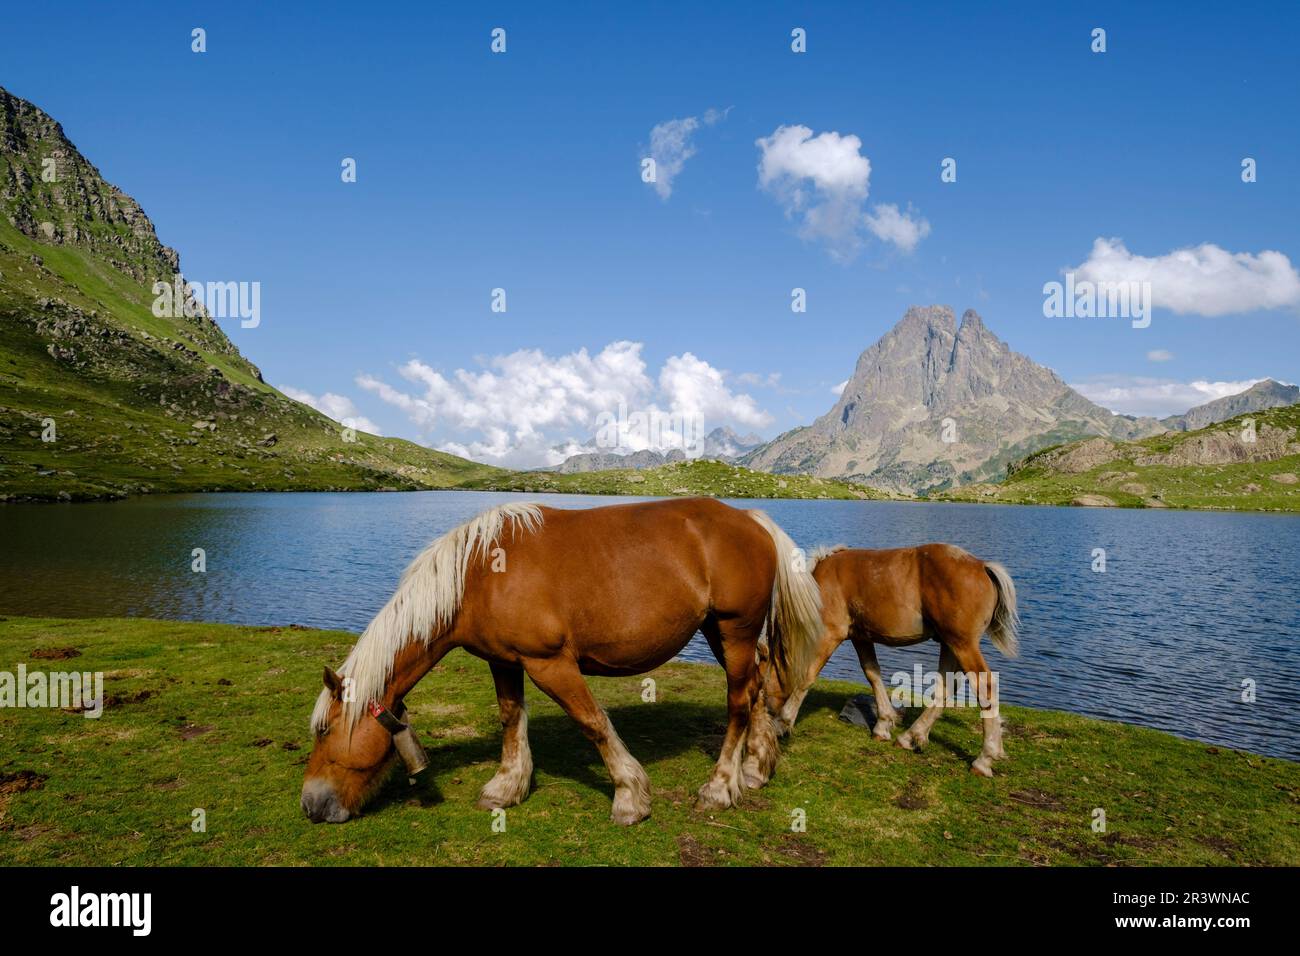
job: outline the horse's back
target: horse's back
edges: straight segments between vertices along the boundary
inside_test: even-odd
[[[567,646],[597,673],[635,672],[655,657],[672,658],[712,610],[761,602],[760,614],[766,613],[773,571],[755,578],[750,561],[754,548],[765,548],[771,565],[773,549],[766,532],[747,513],[710,499],[673,499],[665,501],[626,503],[591,509],[542,508],[543,522],[534,533],[506,529],[501,538],[501,570],[494,572],[490,558],[470,569],[460,625],[492,644],[546,657]]]
[[[889,549],[847,549],[835,552],[819,562],[813,573],[822,585],[842,592],[855,624],[879,638],[908,642],[930,636],[930,630],[955,626],[974,617],[987,623],[996,603],[996,591],[985,570],[984,561],[956,546],[945,543],[933,543],[913,547]]]

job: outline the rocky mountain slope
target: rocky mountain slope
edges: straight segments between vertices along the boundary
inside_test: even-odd
[[[959,325],[950,307],[910,308],[901,321],[858,359],[857,366],[834,407],[811,425],[788,432],[740,459],[745,466],[777,473],[804,473],[845,479],[891,490],[924,492],[1001,475],[1007,464],[1037,449],[1092,434],[1127,440],[1164,431],[1159,421],[1117,415],[1085,399],[1052,371],[1013,351],[992,333],[973,310],[965,312]]]
[[[1300,511],[1300,405],[1293,404],[1250,413],[1191,432],[1169,432],[1133,443],[1097,437],[1044,450],[1010,466],[1006,480],[998,484],[978,484],[950,490],[937,497],[961,501],[1098,506],[1206,508],[1237,510]]]
[[[108,183],[68,140],[58,123],[38,108],[0,88],[0,500],[98,497],[153,491],[283,489],[351,489],[444,487],[495,473],[494,469],[402,441],[353,432],[271,388],[202,308],[171,318],[153,315],[153,282],[171,282],[180,271],[179,256],[160,242],[152,224],[137,202]]]
[[[1161,419],[1161,424],[1173,431],[1192,431],[1248,413],[1278,407],[1283,407],[1300,402],[1300,387],[1282,384],[1271,379],[1266,379],[1241,392],[1194,407],[1184,414]]]

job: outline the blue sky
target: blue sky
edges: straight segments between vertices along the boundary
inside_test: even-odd
[[[1199,382],[1300,381],[1300,295],[1294,289],[1300,183],[1295,6],[1187,4],[713,4],[708,12],[671,4],[374,5],[68,3],[11,7],[0,42],[0,84],[47,110],[105,177],[139,200],[192,279],[262,283],[262,322],[255,330],[222,324],[271,383],[295,388],[390,433],[508,464],[538,464],[553,444],[590,439],[594,414],[626,389],[633,405],[704,408],[709,423],[770,436],[825,413],[858,357],[913,304],[975,308],[1002,339],[1122,411],[1174,413],[1215,393]],[[1098,238],[1123,240],[1120,268],[1152,267],[1159,281],[1151,327],[1135,330],[1127,319],[1045,319],[1042,285],[1089,261]],[[657,126],[695,117],[691,148],[666,197],[640,178]],[[908,250],[871,232],[891,206],[927,233]],[[761,184],[762,139],[772,144],[772,179]],[[1214,246],[1184,265],[1166,256],[1205,244]],[[792,288],[807,289],[807,313],[790,312]],[[342,158],[357,159],[357,183],[340,181]],[[207,30],[207,53],[191,53],[192,28]],[[1241,182],[1242,157],[1258,161],[1258,181]],[[939,181],[944,157],[957,159],[957,182]],[[791,52],[792,28],[807,30],[807,53]],[[506,29],[506,53],[490,52],[492,28]],[[816,228],[818,207],[849,231]],[[506,289],[507,312],[490,311],[492,289]],[[1106,29],[1106,53],[1091,52],[1093,28]]]

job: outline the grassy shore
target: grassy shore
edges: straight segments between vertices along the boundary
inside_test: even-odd
[[[461,488],[532,493],[545,492],[603,495],[683,496],[696,495],[729,498],[865,499],[888,499],[896,496],[880,490],[840,480],[804,475],[780,475],[758,472],[725,462],[713,460],[691,460],[642,469],[618,469],[566,474],[550,472],[499,472],[466,480],[460,484]]]
[[[856,684],[818,683],[772,783],[729,812],[695,811],[692,792],[709,774],[723,732],[723,676],[717,667],[674,663],[654,672],[658,702],[643,703],[641,679],[598,679],[591,682],[625,741],[646,767],[653,787],[653,817],[628,830],[609,823],[611,785],[594,749],[552,702],[528,687],[536,781],[530,798],[507,812],[505,832],[493,832],[491,815],[474,807],[478,789],[495,771],[500,741],[487,665],[460,652],[446,658],[410,697],[411,711],[433,762],[416,785],[395,777],[364,816],[341,826],[309,825],[296,804],[311,740],[307,722],[323,662],[339,662],[355,638],[343,632],[130,620],[0,619],[0,669],[104,671],[107,706],[99,719],[53,709],[0,709],[0,865],[585,864],[686,865],[1293,864],[1300,854],[1300,765],[1058,712],[1005,708],[1009,759],[989,781],[967,771],[978,741],[975,713],[955,711],[937,724],[926,752],[907,753],[835,718]],[[1106,811],[1106,833],[1092,831],[1094,807]],[[790,829],[794,810],[806,813],[806,833]],[[191,829],[195,809],[206,813],[206,833]]]

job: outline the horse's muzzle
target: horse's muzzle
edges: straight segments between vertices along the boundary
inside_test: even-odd
[[[331,823],[342,823],[349,819],[351,814],[339,801],[333,789],[324,781],[314,780],[305,783],[302,792],[301,805],[308,818],[314,823],[326,822]]]

